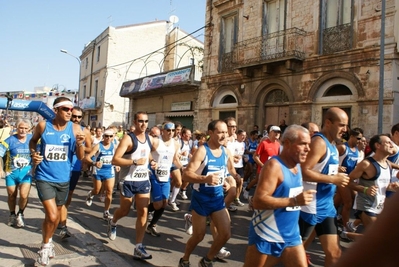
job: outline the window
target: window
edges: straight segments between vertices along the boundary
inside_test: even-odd
[[[231,95],[227,95],[225,96],[221,99],[220,104],[224,104],[237,103],[236,98]]]
[[[83,98],[87,97],[86,96],[86,85],[84,85],[83,88]]]
[[[221,47],[222,53],[228,53],[232,51],[238,39],[238,16],[236,12],[235,14],[227,16],[223,18],[222,19],[221,43]]]
[[[97,62],[101,61],[100,60],[100,56],[101,54],[100,53],[101,49],[100,48],[102,47],[98,46],[97,49]]]
[[[286,3],[284,2],[287,0],[268,0],[264,2],[264,3],[262,32],[264,36],[269,35],[268,34],[284,30],[285,28],[285,7]]]
[[[324,93],[323,97],[334,96],[351,95],[352,95],[352,92],[347,86],[339,84],[337,85],[335,85],[330,88]]]
[[[98,80],[95,80],[94,96],[97,96],[98,86]]]
[[[352,12],[352,6],[353,0],[320,0],[321,9],[320,24],[321,31],[320,32],[322,41],[320,44],[320,54],[332,54],[332,53],[352,49],[353,28],[352,21],[353,21]]]
[[[88,59],[86,56],[85,63],[85,69],[88,69]]]

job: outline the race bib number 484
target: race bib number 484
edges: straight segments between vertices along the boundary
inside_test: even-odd
[[[56,161],[60,162],[63,161],[67,161],[68,149],[68,147],[67,146],[57,145],[47,145],[45,149],[45,156],[46,160],[51,161]]]

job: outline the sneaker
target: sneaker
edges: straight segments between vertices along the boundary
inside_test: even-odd
[[[198,266],[199,267],[213,267],[213,265],[212,261],[209,261],[209,262],[204,259],[206,258],[203,258],[199,261]]]
[[[355,226],[353,222],[347,222],[346,227],[346,229],[350,232],[356,232],[357,230],[357,226]]]
[[[14,214],[9,216],[8,225],[11,226],[15,226],[17,224],[16,219],[16,215]]]
[[[220,259],[221,260],[230,256],[231,254],[231,252],[225,249],[227,248],[224,247],[223,246],[215,257],[216,259]]]
[[[105,195],[106,194],[102,193],[99,198],[100,202],[104,203],[105,199]]]
[[[193,230],[192,229],[192,215],[188,213],[187,212],[184,216],[185,222],[185,230],[188,235],[192,235]]]
[[[345,231],[340,227],[338,227],[338,234],[341,241],[348,243],[355,241],[347,236],[347,232]]]
[[[115,240],[116,238],[116,230],[117,226],[116,225],[112,225],[112,219],[109,219],[108,222],[107,233],[110,240]]]
[[[67,226],[64,226],[58,229],[60,229],[59,236],[62,238],[60,239],[65,239],[71,237],[71,233],[68,231]]]
[[[92,201],[94,196],[91,195],[91,191],[89,191],[87,196],[86,199],[86,204],[87,206],[91,206],[92,205]]]
[[[183,258],[180,258],[178,267],[190,267],[190,262],[188,261],[184,261]]]
[[[52,247],[48,244],[46,247],[42,246],[38,253],[39,255],[37,261],[40,265],[45,266],[49,264],[50,256]]]
[[[109,212],[110,211],[104,211],[103,214],[103,219],[107,221],[110,219],[114,218],[113,217]]]
[[[234,200],[234,205],[237,206],[241,207],[244,206],[244,202],[243,204],[238,198]]]
[[[243,191],[243,198],[247,200],[249,199],[249,190],[248,192],[245,188]]]
[[[168,202],[168,206],[174,211],[179,211],[179,208],[178,208],[176,203],[174,202]]]
[[[186,194],[186,190],[183,190],[179,192],[180,197],[184,200],[187,200],[188,198]]]
[[[25,226],[24,219],[24,215],[22,214],[18,214],[16,217],[16,223],[17,227],[21,228]]]
[[[152,255],[148,254],[145,249],[145,246],[141,246],[136,246],[136,248],[134,250],[133,258],[136,259],[146,260],[147,259],[152,259]]]
[[[160,235],[161,234],[157,231],[156,226],[157,225],[148,225],[146,229],[146,233],[153,235],[151,236],[155,236],[159,237]]]
[[[50,244],[50,248],[49,257],[51,259],[55,257],[55,253],[54,246],[53,242],[48,243]]]
[[[230,212],[234,212],[238,210],[237,209],[232,203],[228,208],[228,209]]]

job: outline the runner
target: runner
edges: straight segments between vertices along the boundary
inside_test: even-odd
[[[303,192],[301,168],[299,163],[304,162],[309,151],[310,138],[308,130],[298,125],[292,125],[287,127],[282,139],[284,148],[279,156],[275,156],[267,162],[260,173],[258,185],[256,191],[252,200],[255,211],[252,218],[249,231],[249,244],[246,255],[244,266],[250,267],[259,266],[273,266],[281,260],[285,266],[307,266],[304,248],[302,244],[298,223],[300,206],[309,204],[312,201],[314,190],[310,190]]]
[[[20,228],[25,226],[24,217],[24,211],[28,203],[28,199],[32,181],[31,170],[31,158],[29,148],[29,142],[32,136],[29,132],[31,128],[31,124],[29,120],[25,120],[19,119],[16,124],[17,133],[10,136],[0,143],[0,169],[1,177],[4,177],[3,168],[5,172],[6,187],[8,196],[8,203],[10,214],[8,225],[11,226],[16,226]],[[17,214],[15,214],[17,203],[18,190],[19,192],[19,199],[18,204],[19,210]],[[4,169],[3,166],[3,157],[6,159]]]
[[[70,174],[73,155],[76,151],[77,159],[83,159],[85,151],[85,135],[79,125],[75,124],[70,121],[74,104],[67,97],[59,97],[54,100],[53,107],[56,115],[52,121],[43,121],[39,122],[29,143],[29,147],[34,165],[36,165],[35,173],[36,185],[39,197],[44,207],[45,216],[42,228],[42,245],[39,254],[38,263],[42,265],[49,265],[49,259],[55,256],[54,246],[52,243],[52,237],[59,223],[62,206],[65,204],[69,190]],[[39,149],[37,152],[38,142],[40,138],[40,144]]]

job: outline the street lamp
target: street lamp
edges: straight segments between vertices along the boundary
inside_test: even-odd
[[[77,102],[78,100],[77,104],[79,107],[80,91],[80,75],[81,69],[80,71],[81,64],[81,60],[77,57],[69,53],[68,52],[67,50],[63,49],[61,49],[60,52],[64,53],[70,56],[75,58],[78,62],[79,66],[79,74],[78,89],[77,87],[78,91],[78,97]]]

